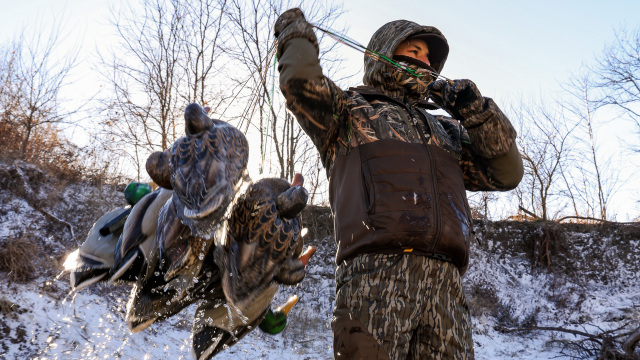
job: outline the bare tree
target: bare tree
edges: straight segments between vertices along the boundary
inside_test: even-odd
[[[129,157],[135,165],[139,178],[148,154],[157,150],[166,150],[179,137],[183,135],[182,116],[184,107],[191,102],[199,102],[204,105],[216,102],[220,95],[211,84],[211,78],[219,72],[216,63],[223,26],[222,20],[226,4],[225,0],[195,0],[189,1],[167,0],[142,0],[137,8],[131,5],[126,9],[112,13],[112,22],[121,39],[120,46],[109,55],[101,55],[101,67],[108,70],[102,72],[110,85],[110,95],[102,99],[102,109],[105,115],[102,122],[107,137],[116,144],[122,155]]]
[[[266,157],[266,138],[273,129],[266,124],[272,119],[276,119],[277,115],[272,105],[273,99],[273,92],[269,90],[269,71],[275,63],[274,57],[275,53],[274,42],[270,30],[282,5],[279,1],[264,1],[258,0],[246,1],[232,0],[229,6],[228,17],[232,35],[225,47],[225,51],[230,57],[236,68],[242,71],[231,73],[231,79],[238,90],[238,95],[243,101],[244,105],[242,111],[235,114],[238,118],[239,125],[245,133],[249,132],[250,126],[260,134],[260,173],[264,172],[264,161]],[[275,149],[280,160],[279,148]],[[228,104],[230,106],[237,106],[236,102]],[[271,87],[273,87],[273,78],[271,78]],[[227,108],[222,113],[227,113]]]
[[[308,180],[307,185],[312,191],[312,200],[317,201],[326,181],[323,176],[319,176],[321,167],[317,153],[304,133],[290,113],[286,112],[282,96],[277,89],[277,76],[275,66],[275,46],[272,33],[273,25],[280,14],[289,8],[294,6],[289,1],[275,0],[254,0],[248,1],[230,0],[229,20],[234,29],[232,37],[226,48],[232,62],[244,70],[232,78],[240,92],[240,96],[244,101],[245,106],[239,113],[239,123],[245,132],[256,132],[260,139],[260,173],[273,173],[284,178],[292,179],[296,172],[301,172]],[[303,9],[308,20],[331,28],[336,19],[343,13],[342,6],[323,2],[315,2],[310,6]],[[336,44],[332,42],[321,46],[321,59],[325,73],[331,75],[334,63],[341,61],[332,50]],[[278,161],[274,164],[266,160],[273,157]]]
[[[102,60],[113,95],[103,99],[104,125],[109,139],[120,144],[123,154],[136,164],[140,175],[143,162],[151,151],[166,149],[181,133],[181,113],[184,106],[193,101],[212,106],[211,116],[228,121],[240,128],[250,138],[255,136],[261,140],[251,143],[252,149],[259,149],[261,172],[292,179],[296,172],[317,174],[318,161],[316,151],[306,151],[308,139],[291,115],[286,112],[283,98],[277,88],[274,39],[272,33],[273,25],[280,13],[293,6],[283,0],[193,0],[181,2],[174,0],[142,0],[143,13],[132,10],[113,14],[113,23],[122,40],[122,48],[118,49],[109,57],[102,56]],[[341,7],[317,2],[305,11],[309,19],[329,27],[342,12]],[[316,188],[326,182],[317,176],[306,177],[316,182],[310,186]],[[329,70],[338,58],[325,54]]]
[[[518,199],[520,209],[533,216],[543,220],[550,220],[555,218],[566,205],[566,199],[563,195],[563,188],[560,179],[563,173],[562,168],[567,169],[568,165],[572,158],[571,148],[572,144],[570,134],[576,126],[569,123],[562,113],[551,111],[540,105],[527,105],[523,103],[514,112],[520,126],[518,142],[523,159],[525,173],[522,182],[515,192]]]
[[[481,219],[485,221],[489,220],[492,216],[491,210],[492,204],[496,203],[500,198],[500,194],[496,192],[491,192],[483,191],[481,192],[468,192],[468,199],[470,207],[472,218],[477,219]]]
[[[180,39],[184,20],[183,8],[175,2],[168,4],[159,0],[146,0],[143,4],[143,15],[137,9],[131,8],[114,15],[113,23],[121,39],[121,48],[115,50],[109,58],[103,57],[102,62],[109,71],[106,75],[113,92],[113,98],[105,99],[104,104],[109,118],[104,123],[110,136],[126,145],[133,146],[137,154],[142,148],[148,152],[159,149],[166,150],[177,137],[175,120],[178,106],[177,85],[180,79],[179,64],[183,44]]]
[[[186,23],[190,25],[184,27],[183,40],[185,44],[184,49],[184,61],[179,64],[183,69],[185,84],[180,87],[180,94],[186,103],[197,102],[204,105],[221,104],[225,97],[233,94],[223,94],[220,88],[216,89],[212,85],[212,78],[218,75],[222,75],[221,70],[222,66],[220,60],[220,45],[226,41],[229,35],[225,30],[226,21],[225,13],[227,9],[227,0],[200,0],[184,2],[185,10],[184,14]],[[215,105],[212,110],[216,111]]]
[[[23,82],[18,75],[19,57],[20,53],[18,44],[13,43],[3,47],[0,51],[0,140],[3,144],[16,143],[20,141],[15,130],[16,125],[14,122],[16,115],[18,105],[22,95],[22,90]],[[5,147],[4,152],[8,151]]]
[[[573,166],[579,173],[581,180],[573,185],[580,190],[578,192],[587,208],[591,210],[591,214],[580,214],[584,216],[591,216],[598,217],[603,220],[608,220],[609,216],[607,209],[608,204],[618,185],[619,171],[612,170],[611,157],[604,158],[598,142],[596,133],[598,122],[595,115],[598,110],[606,104],[596,98],[596,93],[598,89],[594,86],[593,73],[583,71],[578,74],[574,74],[564,86],[568,94],[572,97],[573,101],[564,101],[558,105],[567,110],[575,116],[577,124],[574,133],[575,144],[580,148],[579,152],[585,156],[577,158]]]
[[[59,45],[62,30],[59,24],[54,24],[51,29],[34,30],[28,34],[23,30],[12,44],[3,50],[0,68],[0,106],[2,115],[0,122],[5,126],[10,126],[18,144],[18,157],[23,159],[40,155],[30,153],[30,147],[38,129],[54,126],[64,123],[69,123],[69,116],[76,111],[69,111],[64,109],[61,93],[62,88],[68,83],[68,76],[75,64],[77,51],[68,52],[65,56],[54,56],[53,52]]]
[[[640,136],[640,26],[633,30],[623,28],[616,32],[615,40],[606,46],[604,50],[597,60],[597,66],[592,69],[595,74],[593,84],[605,93],[599,101],[603,104],[614,106],[622,110],[624,115],[628,116],[636,125]],[[637,139],[630,142],[631,146],[636,152],[640,152]]]

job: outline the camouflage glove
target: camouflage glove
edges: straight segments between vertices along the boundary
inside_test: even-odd
[[[483,111],[485,104],[485,100],[473,82],[467,79],[456,80],[451,84],[445,80],[438,80],[431,83],[428,86],[430,97],[435,103],[443,108],[454,118],[464,123],[464,121]]]
[[[282,13],[276,21],[274,27],[274,35],[278,41],[277,48],[277,57],[280,58],[284,47],[287,41],[294,38],[306,38],[313,44],[317,52],[319,52],[317,38],[310,23],[307,22],[302,11],[298,8],[293,8]]]

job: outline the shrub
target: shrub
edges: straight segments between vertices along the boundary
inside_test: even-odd
[[[31,280],[37,276],[39,258],[42,258],[42,252],[39,245],[35,241],[32,235],[28,234],[18,236],[10,236],[5,243],[0,249],[0,271],[7,272],[11,281],[18,282],[26,282]]]

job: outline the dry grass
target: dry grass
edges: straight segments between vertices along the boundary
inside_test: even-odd
[[[12,236],[7,239],[5,243],[0,249],[0,271],[8,273],[10,280],[16,282],[26,282],[31,280],[37,276],[38,270],[38,263],[43,256],[40,246],[37,244],[32,235],[27,233],[20,236]]]
[[[0,313],[4,317],[10,318],[14,319],[17,318],[17,314],[22,314],[28,311],[27,310],[12,302],[8,300],[3,296],[0,300]]]
[[[472,316],[476,317],[480,317],[483,315],[492,316],[496,316],[500,310],[499,307],[501,306],[499,297],[497,296],[495,288],[493,284],[482,282],[474,283],[467,289],[466,294],[467,299],[470,310]]]

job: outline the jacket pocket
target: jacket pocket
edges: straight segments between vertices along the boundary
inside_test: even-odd
[[[433,206],[436,201],[430,181],[430,163],[422,145],[387,139],[360,146],[362,178],[366,201],[368,219],[378,235],[381,231],[390,234],[407,234],[411,237],[419,237],[423,234],[433,232]]]

